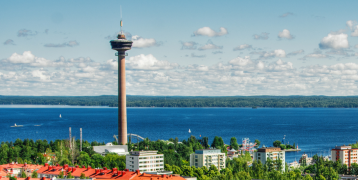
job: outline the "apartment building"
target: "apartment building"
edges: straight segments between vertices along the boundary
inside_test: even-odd
[[[141,173],[146,172],[152,172],[163,171],[164,169],[164,155],[162,154],[158,154],[158,151],[133,151],[129,153],[131,154],[126,156],[126,168],[130,171],[134,171],[139,170]]]
[[[215,165],[219,171],[220,170],[224,168],[225,168],[225,159],[226,161],[225,153],[221,153],[221,150],[219,149],[204,149],[200,150],[196,150],[195,153],[191,154],[190,157],[190,166],[201,167],[205,166],[209,169],[211,165]]]
[[[285,151],[280,148],[274,147],[265,147],[257,149],[257,152],[254,152],[253,160],[261,161],[262,164],[265,164],[268,158],[273,161],[275,161],[278,159],[282,160],[282,170],[285,171]]]
[[[351,146],[347,146],[343,145],[345,146],[337,146],[333,149],[332,149],[331,153],[332,161],[335,162],[338,160],[343,164],[345,164],[349,167],[352,163],[358,163],[357,155],[358,153],[358,149],[352,149],[352,147]]]

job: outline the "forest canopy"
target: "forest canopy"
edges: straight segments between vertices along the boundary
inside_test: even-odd
[[[298,107],[308,108],[313,107],[336,108],[358,108],[358,96],[216,96],[140,96],[135,96],[127,95],[127,107],[272,107],[276,108],[289,107]],[[11,104],[42,105],[67,105],[90,106],[103,106],[118,107],[118,96],[0,96],[0,104],[7,105]]]

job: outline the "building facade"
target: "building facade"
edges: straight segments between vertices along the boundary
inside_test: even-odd
[[[348,167],[353,163],[358,163],[357,155],[358,153],[358,149],[352,149],[352,147],[350,146],[336,146],[331,152],[332,161],[335,162],[339,160],[342,164],[346,164]]]
[[[255,152],[254,153],[253,160],[260,161],[261,161],[262,164],[265,164],[268,158],[275,164],[276,168],[277,170],[278,168],[275,163],[276,160],[280,159],[282,162],[282,166],[281,170],[284,171],[285,171],[285,151],[280,148],[274,147],[263,147],[265,148],[260,148]]]
[[[164,155],[162,154],[157,154],[158,151],[133,151],[129,153],[131,154],[126,156],[126,168],[130,171],[134,171],[138,170],[142,173],[147,172],[152,172],[163,171],[164,169]]]
[[[202,150],[196,150],[195,153],[191,154],[190,157],[190,166],[201,167],[206,166],[204,167],[210,168],[211,165],[215,165],[216,166],[218,170],[224,169],[226,165],[225,164],[226,156],[225,158],[225,153],[221,153],[221,150],[219,149],[204,149]]]

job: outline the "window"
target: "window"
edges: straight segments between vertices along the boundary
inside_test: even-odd
[[[198,155],[195,155],[195,158],[198,158]]]

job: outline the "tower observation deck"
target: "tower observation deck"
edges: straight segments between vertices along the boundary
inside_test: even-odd
[[[110,42],[112,49],[118,51],[118,143],[121,144],[125,145],[127,142],[127,120],[126,101],[126,86],[125,65],[125,58],[126,54],[125,51],[130,50],[133,42],[129,40],[125,39],[125,35],[123,33],[119,33],[116,40],[111,40]]]

